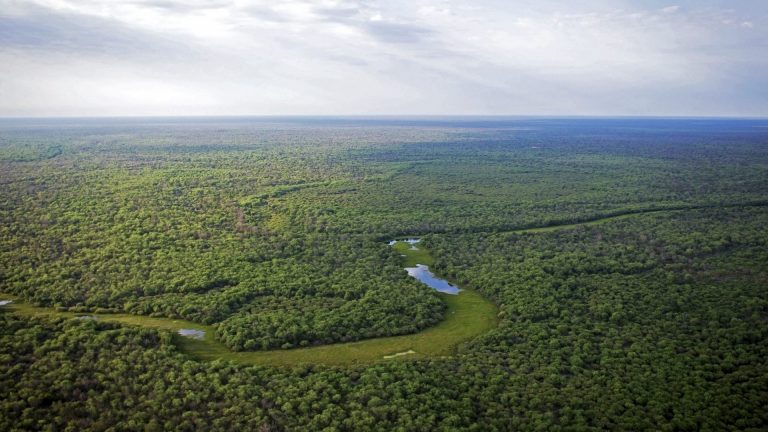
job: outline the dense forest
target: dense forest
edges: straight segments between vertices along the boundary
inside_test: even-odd
[[[0,121],[0,293],[61,311],[177,318],[215,326],[215,337],[233,351],[278,350],[414,333],[433,326],[445,318],[446,304],[434,291],[410,278],[388,239],[415,234],[432,253],[435,272],[497,304],[499,325],[451,356],[428,359],[401,358],[340,368],[310,364],[295,367],[248,366],[221,360],[203,363],[184,354],[170,332],[96,321],[27,316],[0,306],[0,430],[766,430],[768,424],[768,212],[768,122],[759,120],[545,119],[308,119],[20,120]]]

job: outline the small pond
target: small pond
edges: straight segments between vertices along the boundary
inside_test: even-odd
[[[204,339],[205,333],[206,332],[202,330],[190,329],[181,329],[177,331],[179,335],[195,339],[200,339],[200,340]]]
[[[443,293],[456,295],[460,293],[460,289],[454,285],[444,280],[437,277],[429,270],[428,266],[417,263],[416,267],[409,267],[405,268],[409,275],[414,278],[427,285],[435,290]]]
[[[428,265],[416,264],[416,267],[406,267],[405,269],[409,275],[439,292],[455,295],[459,294],[460,290],[458,287],[444,280],[437,277],[430,271]],[[416,244],[420,242],[421,238],[408,238],[406,239],[397,239],[389,241],[388,244],[392,246],[399,242],[404,242],[411,245],[410,249],[417,250]],[[407,255],[400,255],[404,257]]]

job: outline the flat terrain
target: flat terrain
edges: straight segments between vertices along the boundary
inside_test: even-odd
[[[71,318],[79,316],[95,316],[98,320],[172,331],[174,335],[174,341],[181,350],[193,358],[206,361],[227,360],[242,364],[266,364],[276,366],[292,366],[304,364],[345,365],[365,364],[398,358],[417,359],[448,356],[457,353],[462,344],[492,329],[497,323],[498,308],[474,290],[463,288],[459,295],[438,294],[447,305],[445,318],[436,325],[416,334],[372,339],[348,343],[340,343],[313,347],[250,352],[234,352],[215,339],[215,327],[184,320],[164,318],[156,318],[126,314],[88,314],[54,311],[49,308],[37,307],[21,302],[16,297],[11,305],[4,306],[9,310],[29,316],[49,315]],[[644,213],[683,211],[687,209],[654,210],[636,211],[628,214],[609,216],[580,223],[516,230],[505,233],[510,234],[542,233],[566,230],[640,216]],[[398,242],[393,247],[402,257],[403,266],[411,267],[417,264],[433,265],[435,261],[427,248],[420,244],[413,246],[404,242]],[[180,329],[191,329],[205,331],[203,340],[176,335]],[[0,295],[0,300],[13,298]],[[747,206],[763,206],[762,202]]]
[[[252,352],[233,352],[214,338],[215,327],[178,319],[156,318],[126,314],[77,314],[73,312],[60,312],[47,308],[33,306],[14,298],[14,302],[3,307],[11,311],[28,316],[54,316],[72,318],[79,316],[94,316],[97,320],[171,331],[175,342],[181,351],[193,358],[206,361],[227,360],[242,364],[266,364],[276,366],[294,366],[304,364],[342,365],[363,364],[396,359],[426,358],[455,355],[461,344],[493,328],[497,322],[497,307],[475,291],[465,290],[458,295],[438,294],[447,305],[445,318],[436,325],[416,334],[372,339],[349,343],[340,343],[314,347]],[[421,245],[415,250],[409,247],[403,249],[400,242],[395,246],[399,252],[407,256],[403,258],[404,265],[410,266],[419,263],[428,265],[434,262],[428,250]],[[182,329],[204,330],[206,336],[201,340],[175,334]],[[0,300],[12,298],[0,295]],[[411,351],[408,355],[396,355]]]
[[[15,302],[0,308],[0,430],[422,431],[593,430],[768,430],[768,187],[768,121],[763,119],[535,118],[246,118],[138,119],[0,120],[0,292]],[[464,290],[458,296],[441,295],[403,270],[417,264]],[[183,329],[205,331],[202,341],[176,334]],[[416,250],[390,239],[421,238]]]

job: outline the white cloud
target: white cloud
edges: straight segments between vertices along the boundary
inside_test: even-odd
[[[469,2],[432,0],[394,1],[233,1],[127,0],[109,2],[60,0],[0,1],[0,106],[0,115],[65,114],[369,114],[384,113],[573,114],[716,114],[724,97],[733,97],[736,114],[768,110],[764,92],[750,90],[768,84],[759,72],[765,68],[766,48],[759,3],[739,9],[724,1],[721,7],[697,7],[697,3],[642,9],[633,2],[598,0],[575,3],[550,0],[507,2],[492,0]],[[734,67],[750,81],[733,82]]]

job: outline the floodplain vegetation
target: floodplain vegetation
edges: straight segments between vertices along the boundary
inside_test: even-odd
[[[2,120],[0,130],[0,294],[20,304],[0,308],[0,430],[730,430],[768,429],[768,187],[768,124],[762,120],[536,119],[200,119],[114,120]],[[458,346],[428,355],[401,344],[351,363],[341,346],[428,335],[446,324],[463,294],[449,300],[406,276],[401,249],[388,246],[388,239],[420,236],[433,271],[476,295],[470,322],[483,324]],[[208,356],[193,356],[195,341],[174,334],[173,319],[201,326],[221,350]],[[237,360],[250,354],[270,357],[264,364]],[[95,315],[121,319],[75,319],[75,315]],[[392,356],[412,349],[417,354]]]

